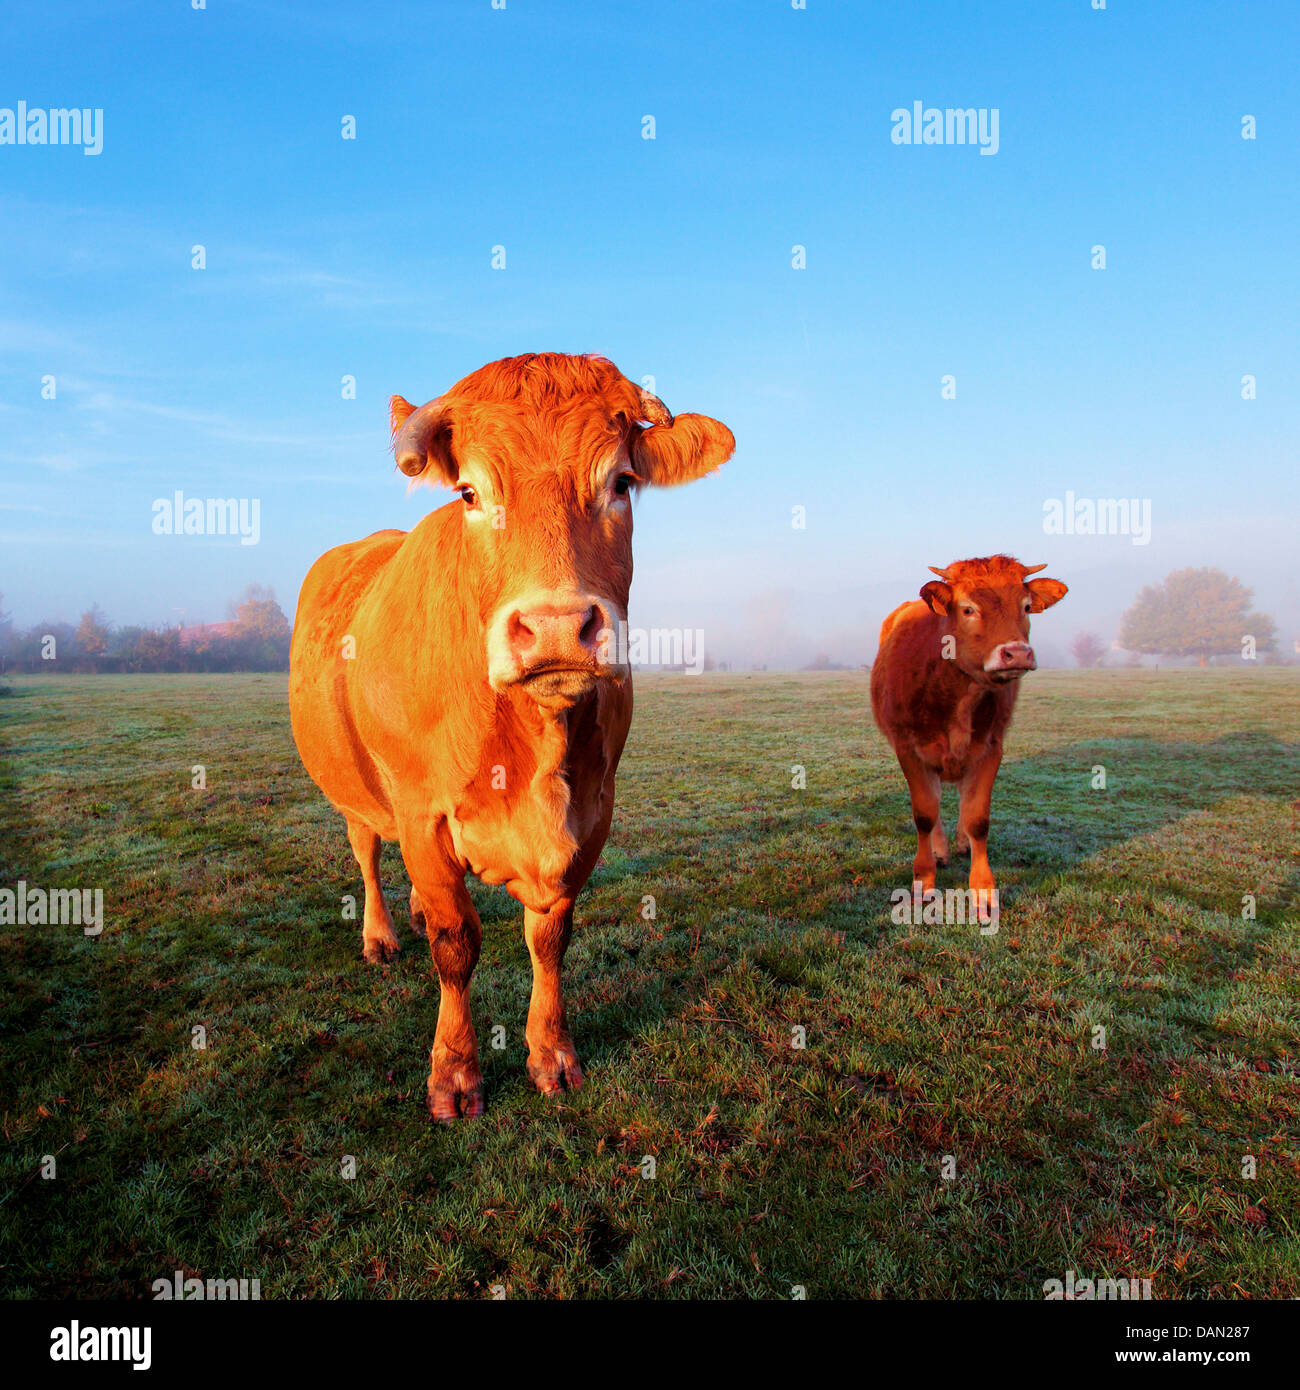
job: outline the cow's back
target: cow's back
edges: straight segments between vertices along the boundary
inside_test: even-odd
[[[348,693],[346,639],[355,635],[352,630],[359,606],[408,536],[406,531],[386,530],[327,551],[309,570],[300,593],[291,642],[289,694],[292,731],[305,768],[335,805],[391,836],[391,813],[379,774],[356,731]]]
[[[871,695],[873,714],[880,729],[892,743],[898,730],[900,705],[911,704],[926,678],[925,644],[932,646],[938,621],[924,600],[916,599],[902,603],[883,620],[878,650],[871,672]]]

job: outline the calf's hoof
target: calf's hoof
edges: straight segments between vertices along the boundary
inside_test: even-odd
[[[427,1092],[429,1110],[432,1118],[440,1122],[450,1122],[458,1119],[479,1117],[484,1113],[483,1087],[481,1074],[476,1064],[450,1062],[435,1066],[429,1077]]]
[[[979,883],[973,881],[968,885],[974,895],[976,916],[981,923],[997,922],[1000,911],[1000,902],[995,881],[990,880]]]
[[[385,935],[377,934],[363,937],[363,958],[370,964],[386,964],[396,960],[400,953],[400,943],[395,934],[390,931]]]
[[[530,1052],[527,1064],[528,1074],[541,1094],[553,1096],[580,1089],[584,1080],[583,1072],[575,1050],[570,1047],[561,1046],[555,1048]]]

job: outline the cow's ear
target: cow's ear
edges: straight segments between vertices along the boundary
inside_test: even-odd
[[[1026,580],[1026,586],[1031,598],[1031,612],[1041,612],[1060,601],[1069,590],[1062,581],[1050,578]]]
[[[451,423],[449,414],[439,397],[417,408],[400,396],[394,395],[390,400],[390,419],[393,436],[393,448],[397,465],[402,472],[413,478],[421,478],[434,484],[449,485],[456,482],[459,470],[451,451]]]
[[[650,485],[671,486],[689,482],[715,471],[732,456],[735,446],[734,435],[723,423],[706,416],[688,413],[668,418],[667,423],[655,423],[649,428],[636,427],[629,443],[629,452],[636,472]]]
[[[950,585],[942,581],[928,581],[919,591],[920,596],[928,605],[937,616],[946,616],[953,597],[953,591]]]

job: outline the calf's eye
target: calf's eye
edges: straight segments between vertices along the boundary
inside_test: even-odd
[[[635,476],[629,473],[622,473],[614,480],[614,490],[617,496],[628,496],[637,480]]]
[[[472,486],[464,485],[458,489],[462,500],[465,504],[467,508],[475,508],[478,504],[478,496],[476,491]]]
[[[970,606],[964,606],[962,612],[967,616],[974,616],[976,610]]]

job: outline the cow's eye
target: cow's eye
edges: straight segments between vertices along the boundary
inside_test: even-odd
[[[614,490],[617,496],[627,496],[639,480],[635,474],[625,472],[618,475],[614,481]]]
[[[964,615],[969,616],[975,616],[976,610],[973,606],[965,605],[962,610]]]
[[[478,506],[478,495],[475,489],[469,485],[460,485],[457,489],[466,507],[472,509]]]

